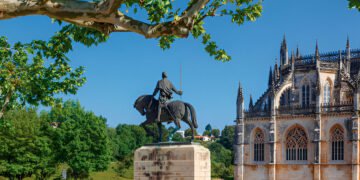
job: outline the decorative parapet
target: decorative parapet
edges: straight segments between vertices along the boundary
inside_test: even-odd
[[[321,111],[322,113],[339,112],[350,112],[354,111],[354,106],[353,101],[342,101],[344,102],[337,103],[333,103],[321,104]]]
[[[306,115],[315,114],[316,112],[316,106],[315,104],[311,104],[309,105],[304,107],[300,105],[280,106],[280,107],[276,109],[276,114],[277,116],[298,115]],[[349,112],[353,112],[354,110],[353,102],[351,101],[343,101],[345,102],[335,103],[321,104],[320,109],[321,107],[321,114],[334,113]],[[253,111],[245,110],[244,115],[245,113],[245,118],[250,119],[257,118],[261,119],[262,118],[271,117],[271,112],[262,110],[263,111]]]
[[[330,51],[332,52],[322,53],[320,55],[320,61],[331,62],[337,62],[339,59],[339,51]],[[315,59],[315,55],[313,54],[308,54],[310,55],[301,56],[301,58],[300,59],[295,62],[297,63],[314,63],[313,60]],[[351,58],[360,58],[360,49],[352,49],[350,55]],[[342,50],[341,53],[342,56],[346,56],[346,50]]]
[[[337,51],[331,51],[333,52],[329,52],[320,54],[321,67],[333,68],[337,68],[337,63],[339,60],[339,52]],[[299,60],[298,58],[295,62],[295,67],[299,67],[304,66],[308,67],[310,65],[315,65],[315,55],[313,54],[308,54],[310,55],[301,56]],[[356,59],[360,58],[360,49],[352,49],[350,55],[351,59]],[[341,56],[346,56],[346,50],[342,50],[344,51],[341,51]]]
[[[311,104],[307,106],[294,105],[284,106],[280,106],[280,107],[276,109],[276,114],[279,115],[300,115],[312,114],[316,112],[316,106],[315,104]]]
[[[246,118],[259,117],[269,117],[271,116],[271,112],[269,111],[245,111],[245,116]]]

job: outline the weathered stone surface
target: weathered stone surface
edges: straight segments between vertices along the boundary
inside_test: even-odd
[[[315,55],[305,56],[298,55],[292,57],[290,63],[287,59],[287,48],[285,38],[281,47],[280,69],[275,63],[275,71],[270,70],[268,88],[252,106],[246,111],[243,103],[237,103],[237,113],[236,126],[245,126],[243,134],[235,133],[236,138],[244,137],[243,141],[237,142],[234,147],[234,151],[237,162],[234,169],[234,180],[240,180],[360,180],[360,133],[359,129],[360,125],[360,85],[359,61],[360,53],[354,55],[348,40],[346,50],[338,53],[330,53],[320,54],[317,45]],[[264,134],[261,139],[256,135],[258,131]],[[264,146],[259,152],[259,144]],[[295,128],[300,133],[293,133]],[[238,96],[243,94],[242,89]]]
[[[177,145],[159,146],[155,145],[149,146],[144,146],[140,148],[135,151],[134,164],[134,179],[137,180],[154,180],[152,179],[161,180],[211,180],[211,167],[210,154],[209,150],[204,147],[200,145],[194,144],[190,144],[188,145]]]

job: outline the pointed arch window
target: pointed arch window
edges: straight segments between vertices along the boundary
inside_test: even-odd
[[[331,159],[334,160],[344,160],[344,133],[343,129],[339,126],[336,126],[336,127],[332,129],[331,134],[330,140],[331,142],[331,148],[332,152],[331,153]]]
[[[289,131],[286,137],[286,160],[307,160],[307,141],[308,143],[307,137],[305,132],[302,128],[298,127],[295,127]]]
[[[309,107],[310,101],[310,86],[307,84],[306,84],[302,86],[302,107]]]
[[[291,91],[292,90],[288,89],[284,91],[280,97],[280,106],[289,106],[291,101]]]
[[[326,104],[330,103],[330,82],[329,84],[328,80],[324,86],[324,96],[323,103]]]
[[[254,161],[264,161],[264,154],[265,150],[264,149],[265,145],[264,134],[259,128],[257,131],[256,129],[254,140]]]

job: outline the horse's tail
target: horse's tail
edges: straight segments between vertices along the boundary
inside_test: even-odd
[[[193,126],[196,128],[198,128],[198,126],[196,116],[196,112],[194,108],[191,104],[187,103],[184,103],[190,110],[191,117]]]

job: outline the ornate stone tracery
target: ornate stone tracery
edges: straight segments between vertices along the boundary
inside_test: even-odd
[[[333,127],[330,134],[331,148],[331,160],[344,160],[344,131],[342,127],[338,125],[335,125],[334,129]]]
[[[255,132],[254,137],[254,161],[264,161],[264,154],[265,145],[264,147],[265,141],[264,134],[261,129],[257,129]]]
[[[286,160],[307,160],[307,146],[308,140],[305,131],[300,127],[296,126],[289,131],[286,137]]]

